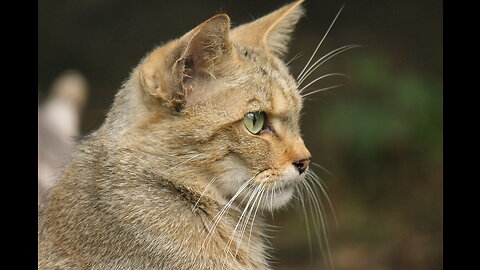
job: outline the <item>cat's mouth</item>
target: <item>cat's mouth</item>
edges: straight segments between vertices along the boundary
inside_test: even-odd
[[[232,181],[228,181],[223,182],[231,184],[224,186],[226,190],[231,189],[227,197],[236,199],[240,205],[251,207],[253,203],[262,209],[271,210],[277,209],[287,204],[292,197],[298,184],[302,182],[304,174],[300,175],[296,169],[292,166],[288,167],[287,166],[281,170],[270,168],[258,172],[250,178],[246,178],[248,174],[244,174],[241,178],[237,178],[237,185],[231,185]],[[241,176],[237,174],[236,176]]]
[[[249,188],[254,189],[259,186],[263,186],[272,192],[279,192],[293,190],[299,182],[300,178],[297,173],[293,173],[288,170],[283,173],[272,173],[271,170],[267,169],[258,174],[257,178],[258,180],[253,182],[248,185]]]
[[[274,182],[265,183],[261,184],[264,185],[266,189],[267,188],[273,192],[282,191],[290,189],[293,189],[296,185],[297,183],[290,181],[279,180]],[[248,183],[248,188],[251,190],[258,188],[258,184],[256,184],[250,183],[249,185]]]

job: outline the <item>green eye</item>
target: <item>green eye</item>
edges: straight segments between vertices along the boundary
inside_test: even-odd
[[[244,120],[244,124],[248,131],[255,135],[259,133],[263,128],[265,120],[265,113],[263,112],[250,112],[245,115]]]

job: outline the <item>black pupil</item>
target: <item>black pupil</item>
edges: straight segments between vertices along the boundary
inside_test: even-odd
[[[253,126],[255,126],[256,120],[257,118],[255,114],[252,114],[252,120]]]

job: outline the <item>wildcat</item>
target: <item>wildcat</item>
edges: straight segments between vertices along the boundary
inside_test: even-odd
[[[290,201],[296,187],[305,180],[311,157],[301,137],[299,122],[303,102],[296,82],[281,59],[285,55],[294,26],[304,13],[301,0],[287,5],[257,20],[231,29],[230,20],[226,14],[217,14],[181,37],[155,49],[142,59],[117,94],[103,125],[76,145],[72,160],[64,169],[39,216],[38,243],[38,269],[270,269],[263,235],[264,223],[257,211],[270,211],[282,207]]]

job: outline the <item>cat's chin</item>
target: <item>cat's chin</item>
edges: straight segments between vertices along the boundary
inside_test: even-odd
[[[295,191],[296,184],[285,184],[283,185],[275,185],[260,187],[256,187],[251,185],[242,192],[238,194],[237,203],[243,208],[257,208],[261,210],[268,211],[273,211],[287,205],[292,198]]]
[[[243,203],[241,203],[243,207],[253,207],[269,211],[273,211],[286,205],[291,201],[297,185],[304,180],[304,175],[299,175],[298,171],[292,166],[279,173],[273,173],[269,171],[265,171],[257,176],[261,181],[257,182],[253,181],[252,183],[248,184],[244,191],[238,196]]]
[[[266,197],[263,203],[263,208],[272,211],[282,207],[288,204],[291,200],[296,187],[300,182],[304,180],[304,175],[299,175],[298,171],[291,166],[283,171],[281,175],[276,179],[272,183],[268,188]]]
[[[292,199],[294,191],[295,191],[295,186],[293,185],[289,185],[283,187],[277,188],[273,191],[272,192],[273,195],[271,200],[266,200],[265,199],[263,208],[271,211],[282,207],[288,204],[288,202]]]

